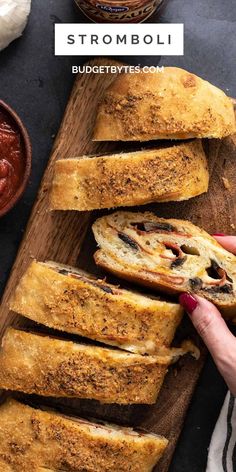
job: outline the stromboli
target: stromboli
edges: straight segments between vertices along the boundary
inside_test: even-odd
[[[186,200],[206,192],[208,188],[209,176],[207,162],[201,140],[192,140],[192,141],[162,148],[146,149],[134,152],[91,157],[82,156],[77,158],[61,159],[56,161],[51,193],[51,209],[56,210],[73,210],[82,211],[123,206],[140,205],[152,202],[179,201]]]
[[[103,403],[132,404],[151,404],[155,403],[169,365],[179,354],[179,350],[166,350],[155,356],[144,356],[137,354],[132,354],[124,351],[76,343],[67,340],[59,339],[9,328],[4,335],[0,352],[0,388],[45,396],[56,397],[81,398],[95,399]]]
[[[10,399],[0,406],[0,470],[6,472],[45,472],[49,471],[80,472],[87,470],[91,472],[109,472],[113,471],[120,472],[151,472],[154,466],[160,458],[168,445],[168,440],[155,434],[145,434],[136,432],[132,428],[128,428],[106,423],[96,423],[79,418],[63,415],[55,411],[35,408]]]
[[[197,76],[182,69],[174,67],[165,67],[163,73],[127,73],[118,76],[106,90],[99,106],[94,133],[94,141],[148,141],[156,139],[179,139],[202,138],[221,138],[236,132],[234,109],[232,101],[223,91]]]
[[[109,284],[105,280],[97,279],[75,268],[50,262],[44,263],[33,261],[21,279],[10,301],[11,309],[32,320],[52,328],[79,335],[109,344],[114,345],[132,352],[154,354],[162,346],[168,347],[172,341],[175,331],[181,320],[183,312],[181,307],[177,304],[163,301]]]
[[[144,213],[118,212],[98,219],[93,226],[93,231],[97,242],[100,248],[95,254],[95,262],[99,265],[121,277],[158,289],[177,294],[183,291],[192,291],[206,298],[216,304],[227,317],[235,317],[236,299],[236,257],[224,249],[218,244],[216,240],[205,232],[188,221],[172,219],[166,220],[148,212]]]

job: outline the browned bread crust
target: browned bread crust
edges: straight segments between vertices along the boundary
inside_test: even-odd
[[[19,391],[30,394],[34,393],[45,396],[72,397],[94,399],[104,403],[116,403],[121,404],[144,403],[150,404],[155,402],[169,365],[172,360],[169,355],[157,356],[144,356],[117,350],[79,344],[72,342],[29,333],[9,328],[3,338],[0,354],[0,388]]]
[[[172,219],[166,220],[148,212],[144,213],[118,212],[98,219],[93,226],[94,235],[100,248],[95,254],[95,260],[98,265],[126,279],[172,293],[177,293],[185,291],[192,291],[206,298],[216,304],[227,317],[235,318],[236,304],[236,257],[220,246],[214,238],[188,221]]]
[[[232,103],[225,93],[208,82],[193,74],[179,68],[171,67],[165,67],[163,72],[149,73],[126,73],[118,76],[106,91],[99,107],[94,133],[94,141],[131,141],[135,140],[142,141],[157,139],[173,139],[204,138],[220,138],[235,133],[235,117]]]
[[[140,434],[135,432],[130,428],[124,428],[108,424],[96,424],[79,418],[67,417],[52,411],[43,411],[39,409],[35,409],[12,400],[9,400],[0,406],[0,471],[5,472],[41,472],[49,470],[56,471],[60,470],[68,472],[141,472],[150,472],[162,455],[169,442],[164,437],[151,434]]]
[[[50,263],[42,263],[33,261],[20,281],[12,298],[10,304],[11,309],[37,322],[52,328],[76,334],[109,344],[118,346],[132,352],[153,354],[158,351],[160,347],[169,346],[173,339],[175,331],[181,320],[183,312],[180,305],[162,301],[114,286],[101,279],[96,279],[71,267]]]
[[[116,154],[107,156],[91,157],[82,156],[78,158],[58,160],[56,163],[51,195],[51,208],[55,210],[77,210],[82,211],[123,206],[140,205],[157,201],[178,201],[185,200],[203,193],[208,190],[209,175],[206,157],[200,140],[195,140],[188,143],[184,143],[170,147],[145,150],[123,154]]]

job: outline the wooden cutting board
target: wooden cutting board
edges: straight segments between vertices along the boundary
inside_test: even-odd
[[[99,273],[93,262],[92,255],[96,247],[91,231],[91,223],[99,213],[49,212],[49,192],[52,179],[54,162],[58,159],[82,155],[129,149],[129,144],[104,143],[100,144],[91,141],[97,105],[104,90],[115,79],[115,74],[85,74],[77,76],[62,124],[56,139],[53,149],[26,232],[5,291],[0,309],[0,332],[2,336],[7,326],[11,324],[18,326],[30,326],[30,322],[9,311],[8,306],[9,298],[32,258],[43,261],[49,259],[72,265],[77,265],[95,273]],[[24,397],[32,402],[48,403],[73,412],[78,415],[103,418],[123,424],[131,424],[146,430],[165,435],[170,441],[167,451],[155,470],[159,472],[167,472],[182,426],[185,415],[204,362],[205,352],[201,347],[201,357],[198,362],[188,356],[181,359],[176,365],[171,367],[156,405],[152,406],[103,406],[94,401],[77,401],[58,399],[40,399],[32,396]],[[189,219],[211,233],[215,232],[234,233],[236,221],[236,181],[235,164],[236,138],[232,137],[221,141],[213,140],[205,143],[211,176],[209,193],[185,202],[146,205],[139,210],[151,209],[161,216]],[[177,336],[180,339],[186,336],[196,336],[188,320],[184,320]],[[93,61],[93,65],[102,65],[117,64],[113,61],[101,59]]]

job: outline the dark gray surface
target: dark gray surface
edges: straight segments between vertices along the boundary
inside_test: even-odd
[[[58,21],[67,22],[75,22],[80,19],[71,0],[33,0],[32,11],[27,29],[23,37],[0,54],[0,97],[14,107],[22,118],[29,131],[33,146],[33,165],[31,178],[26,192],[23,198],[11,212],[0,220],[0,289],[2,293],[24,231],[37,190],[51,150],[54,136],[57,132],[74,79],[71,73],[71,65],[84,62],[85,58],[54,58],[53,53],[53,23]],[[224,89],[230,96],[236,96],[235,64],[236,52],[236,35],[235,31],[236,11],[236,0],[196,0],[170,0],[161,18],[162,22],[185,22],[185,56],[177,58],[161,58],[159,64],[179,66],[194,72]],[[170,472],[204,472],[206,457],[211,434],[221,406],[226,389],[212,362],[208,360],[192,402]],[[134,58],[131,63],[144,64],[158,64],[159,58]]]

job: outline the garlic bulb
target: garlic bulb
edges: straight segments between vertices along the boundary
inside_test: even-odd
[[[28,17],[31,7],[31,0],[0,0],[0,50],[1,50],[8,46],[10,43],[21,35],[27,23]]]

